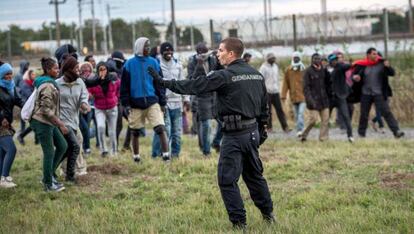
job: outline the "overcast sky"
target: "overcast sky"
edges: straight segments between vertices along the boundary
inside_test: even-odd
[[[257,18],[263,16],[263,0],[175,0],[176,18],[178,24],[191,23],[197,24],[207,22],[211,17],[215,20],[251,18]],[[149,17],[157,22],[168,22],[170,17],[170,0],[95,0],[95,16],[102,21],[107,22],[106,10],[106,4],[109,3],[113,9],[111,11],[111,18],[122,18],[127,21],[132,21],[141,18]],[[50,22],[55,20],[54,6],[49,4],[49,0],[0,0],[0,29],[4,30],[10,24],[17,24],[25,28],[39,28],[43,22]],[[408,0],[327,0],[328,4],[328,11],[337,11],[361,9],[381,9],[385,7],[390,8],[407,7]],[[277,16],[297,13],[310,13],[321,12],[320,0],[272,0],[272,15]],[[78,23],[78,0],[67,0],[66,3],[59,6],[61,21],[69,23],[73,22]],[[85,2],[82,7],[84,19],[91,18],[91,0],[81,0]]]

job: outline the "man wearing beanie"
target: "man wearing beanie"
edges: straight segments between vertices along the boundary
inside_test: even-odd
[[[276,111],[276,113],[283,131],[288,132],[290,131],[288,126],[284,112],[282,106],[279,93],[279,71],[278,66],[276,63],[276,56],[272,53],[268,53],[266,56],[266,62],[263,63],[260,68],[259,71],[263,76],[265,80],[265,83],[268,95],[269,109],[269,116],[268,129],[272,130],[272,115],[271,106],[273,105]]]
[[[189,96],[177,94],[166,88],[166,97],[167,99],[166,112],[164,116],[165,124],[169,138],[169,141],[171,145],[171,157],[178,157],[180,152],[181,146],[182,123],[182,119],[183,103],[189,104]],[[161,69],[165,80],[183,80],[185,79],[182,65],[173,57],[174,47],[168,42],[163,42],[160,47],[160,52],[161,56],[160,63]],[[160,142],[158,135],[154,135],[153,143],[152,148],[152,156],[156,157],[161,155],[161,151]]]
[[[77,136],[79,124],[79,109],[84,113],[90,112],[90,107],[88,103],[88,92],[86,87],[79,75],[80,71],[78,62],[75,58],[69,55],[64,55],[62,62],[62,71],[63,77],[56,80],[60,93],[60,117],[68,130],[68,134],[64,135],[68,145],[68,147],[61,161],[67,158],[67,164],[65,173],[66,175],[66,181],[71,182],[75,182],[75,168],[78,157],[80,154],[80,147],[82,140],[79,141]]]
[[[121,82],[121,94],[120,96],[122,104],[129,112],[128,120],[132,135],[133,158],[135,162],[140,162],[141,158],[139,152],[139,143],[138,138],[140,134],[139,129],[145,126],[146,118],[153,128],[155,133],[160,137],[162,152],[162,157],[164,161],[169,161],[170,159],[167,135],[163,115],[162,109],[165,109],[166,102],[165,93],[165,89],[155,84],[153,79],[146,70],[150,67],[160,74],[162,74],[158,62],[153,58],[149,56],[150,48],[150,42],[148,38],[141,37],[136,40],[134,48],[134,57],[127,60],[123,68]]]

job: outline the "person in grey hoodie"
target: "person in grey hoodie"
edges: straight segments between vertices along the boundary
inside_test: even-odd
[[[166,94],[167,101],[166,110],[164,115],[165,125],[169,139],[171,154],[172,157],[178,157],[180,152],[181,146],[182,124],[182,120],[183,104],[189,105],[189,96],[177,94],[167,89]],[[184,74],[183,67],[173,56],[174,49],[170,42],[165,42],[161,44],[160,49],[161,56],[160,63],[161,69],[165,80],[185,80]],[[153,139],[152,148],[152,157],[156,157],[161,155],[161,150],[159,137],[155,134]]]
[[[79,78],[79,65],[75,58],[71,56],[68,56],[62,60],[62,71],[63,77],[56,80],[59,88],[61,101],[60,102],[60,113],[61,119],[67,128],[69,133],[64,136],[68,144],[68,147],[64,155],[61,160],[67,159],[66,173],[66,181],[75,182],[75,168],[77,159],[80,153],[80,143],[78,140],[77,136],[79,125],[79,109],[84,113],[90,112],[90,107],[88,103],[88,91],[85,84],[81,78]]]

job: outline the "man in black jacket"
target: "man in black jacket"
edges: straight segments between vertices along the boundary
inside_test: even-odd
[[[237,182],[241,174],[249,190],[252,199],[261,212],[265,221],[274,222],[273,205],[267,183],[262,174],[263,170],[262,163],[259,157],[258,147],[262,140],[257,129],[265,129],[268,117],[267,95],[263,76],[256,70],[246,63],[241,58],[244,48],[242,40],[230,37],[221,41],[218,52],[218,58],[220,62],[226,69],[215,71],[197,79],[180,81],[170,80],[162,80],[154,70],[149,71],[156,81],[166,88],[178,93],[195,95],[215,91],[217,92],[218,114],[219,118],[223,123],[223,130],[224,136],[222,142],[218,167],[218,181],[221,192],[230,220],[236,228],[246,228],[246,212]]]
[[[346,81],[346,71],[351,68],[352,65],[339,62],[336,54],[330,54],[328,58],[330,65],[333,69],[331,75],[331,86],[333,106],[337,108],[338,113],[341,117],[341,119],[346,127],[348,140],[349,142],[353,143],[354,141],[351,122],[350,111],[348,107],[347,98],[352,90]]]
[[[390,96],[391,89],[388,80],[388,76],[395,76],[395,70],[390,66],[389,61],[385,60],[378,56],[378,51],[374,48],[369,48],[366,53],[367,57],[365,61],[363,59],[362,63],[357,63],[354,72],[353,80],[357,82],[357,85],[353,85],[356,92],[361,94],[360,98],[361,104],[361,111],[359,123],[358,133],[360,137],[365,137],[368,123],[369,113],[373,102],[384,118],[396,138],[400,138],[404,136],[404,132],[400,131],[398,123],[390,109],[387,100],[388,96]]]

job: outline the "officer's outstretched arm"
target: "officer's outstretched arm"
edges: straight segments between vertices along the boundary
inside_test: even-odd
[[[196,79],[192,80],[183,80],[179,81],[175,80],[164,80],[161,84],[165,87],[176,93],[182,94],[197,95],[214,91],[216,91],[222,88],[226,85],[227,81],[226,77],[223,76],[222,72],[218,71],[207,74],[207,76],[200,76]]]

